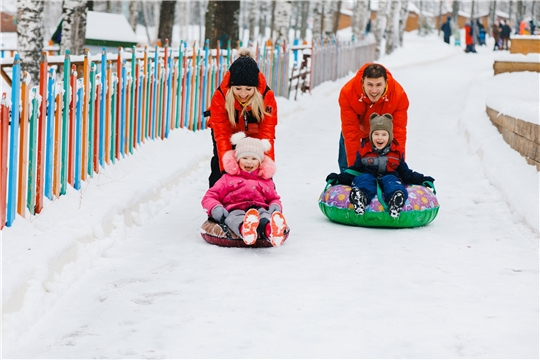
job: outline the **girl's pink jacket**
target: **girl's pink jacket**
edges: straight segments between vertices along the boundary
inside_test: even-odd
[[[202,200],[202,206],[210,217],[213,208],[219,205],[223,206],[227,211],[236,210],[246,210],[251,207],[261,207],[268,209],[271,204],[277,204],[283,210],[280,198],[275,189],[275,184],[271,178],[275,173],[275,162],[266,155],[258,169],[250,173],[241,170],[235,158],[234,149],[226,152],[223,158],[224,170],[227,172],[216,182],[212,188],[208,189]]]

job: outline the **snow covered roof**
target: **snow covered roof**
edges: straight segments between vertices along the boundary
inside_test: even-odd
[[[124,15],[116,14],[88,11],[87,15],[86,38],[86,43],[90,45],[98,45],[121,46],[127,44],[136,45],[138,41],[137,37]]]
[[[408,2],[408,11],[411,12],[418,14],[420,13],[420,9],[414,4],[412,2]],[[433,13],[423,10],[422,12],[423,16],[429,17],[433,17],[434,15]]]

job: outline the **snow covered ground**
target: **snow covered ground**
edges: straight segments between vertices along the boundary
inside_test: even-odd
[[[406,33],[405,47],[381,59],[410,95],[408,161],[411,168],[434,177],[441,209],[437,218],[429,226],[413,229],[370,229],[333,224],[319,211],[317,203],[327,173],[337,170],[337,143],[340,129],[337,97],[347,78],[323,84],[296,102],[278,98],[279,122],[276,141],[277,185],[292,232],[283,247],[264,249],[231,249],[209,245],[199,236],[199,225],[207,218],[199,203],[207,187],[211,142],[209,132],[173,131],[167,141],[150,141],[130,156],[86,182],[81,193],[71,190],[36,217],[18,218],[13,227],[2,230],[2,358],[313,358],[539,358],[539,266],[538,237],[539,173],[504,142],[484,111],[487,102],[499,95],[493,106],[499,111],[512,111],[512,103],[520,98],[520,114],[538,120],[538,73],[493,77],[494,51],[480,46],[478,54],[465,54],[461,49],[446,45],[436,36],[422,38]],[[523,97],[523,81],[528,95]]]

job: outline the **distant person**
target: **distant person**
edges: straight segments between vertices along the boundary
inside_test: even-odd
[[[447,21],[442,25],[441,29],[443,32],[443,38],[445,43],[450,44],[450,38],[452,33],[451,16],[447,17]]]
[[[393,123],[394,135],[400,152],[405,155],[406,141],[407,113],[409,106],[409,101],[405,91],[384,66],[374,63],[366,63],[359,70],[356,75],[343,86],[339,95],[339,100],[341,123],[341,131],[339,146],[338,164],[341,172],[354,164],[357,154],[360,149],[361,141],[367,139],[370,134],[370,125],[369,120],[372,113],[390,113],[393,117]]]
[[[476,21],[476,24],[478,31],[477,37],[479,46],[482,46],[486,45],[486,31],[484,26],[480,21],[478,18]]]
[[[494,39],[494,46],[493,50],[496,51],[496,50],[500,50],[500,44],[499,44],[501,39],[500,32],[500,23],[497,21],[492,24],[492,36]]]
[[[464,27],[465,33],[465,41],[466,47],[464,51],[467,53],[476,53],[475,47],[474,44],[474,36],[473,25],[472,25],[470,20],[467,20]]]
[[[248,245],[253,245],[258,238],[264,238],[271,242],[273,246],[279,246],[283,241],[287,227],[285,219],[282,213],[282,205],[272,178],[275,172],[275,164],[269,156],[265,156],[265,152],[269,152],[271,145],[267,139],[262,140],[246,137],[242,131],[234,134],[229,141],[236,145],[235,150],[228,150],[223,157],[223,162],[226,173],[207,191],[202,200],[202,206],[210,217],[219,223],[223,223]]]
[[[531,19],[529,22],[530,33],[531,35],[535,35],[535,31],[536,27],[533,20]]]
[[[435,180],[431,177],[412,171],[405,162],[401,153],[398,149],[398,145],[393,138],[392,116],[388,114],[379,115],[373,112],[370,119],[370,134],[367,140],[363,141],[355,163],[349,169],[360,174],[356,176],[343,171],[339,174],[333,173],[329,174],[326,181],[352,186],[349,199],[357,215],[363,215],[368,205],[377,194],[377,185],[379,185],[383,193],[383,198],[387,204],[390,216],[394,218],[398,217],[408,197],[408,193],[404,184],[414,184],[431,186]]]
[[[454,30],[453,37],[454,35],[454,46],[461,46],[461,32],[459,28],[459,27],[456,26]]]
[[[267,85],[266,79],[260,71],[252,53],[247,49],[240,49],[239,56],[232,64],[212,98],[210,108],[210,118],[207,125],[211,130],[213,145],[213,156],[211,160],[211,173],[209,179],[209,187],[213,186],[221,176],[224,170],[222,160],[224,153],[232,148],[230,140],[232,134],[239,132],[244,132],[250,137],[269,140],[272,146],[269,155],[271,159],[275,160],[274,150],[275,128],[277,124],[277,104],[273,92]]]
[[[511,32],[511,28],[509,24],[508,23],[508,19],[507,21],[501,20],[502,25],[501,32],[502,46],[502,50],[509,50],[509,46],[508,44]]]

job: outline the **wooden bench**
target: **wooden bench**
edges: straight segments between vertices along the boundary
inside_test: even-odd
[[[535,72],[540,72],[540,62],[535,62],[507,61],[495,60],[493,67],[494,71],[494,75],[501,74],[499,73],[514,72],[528,71]]]

